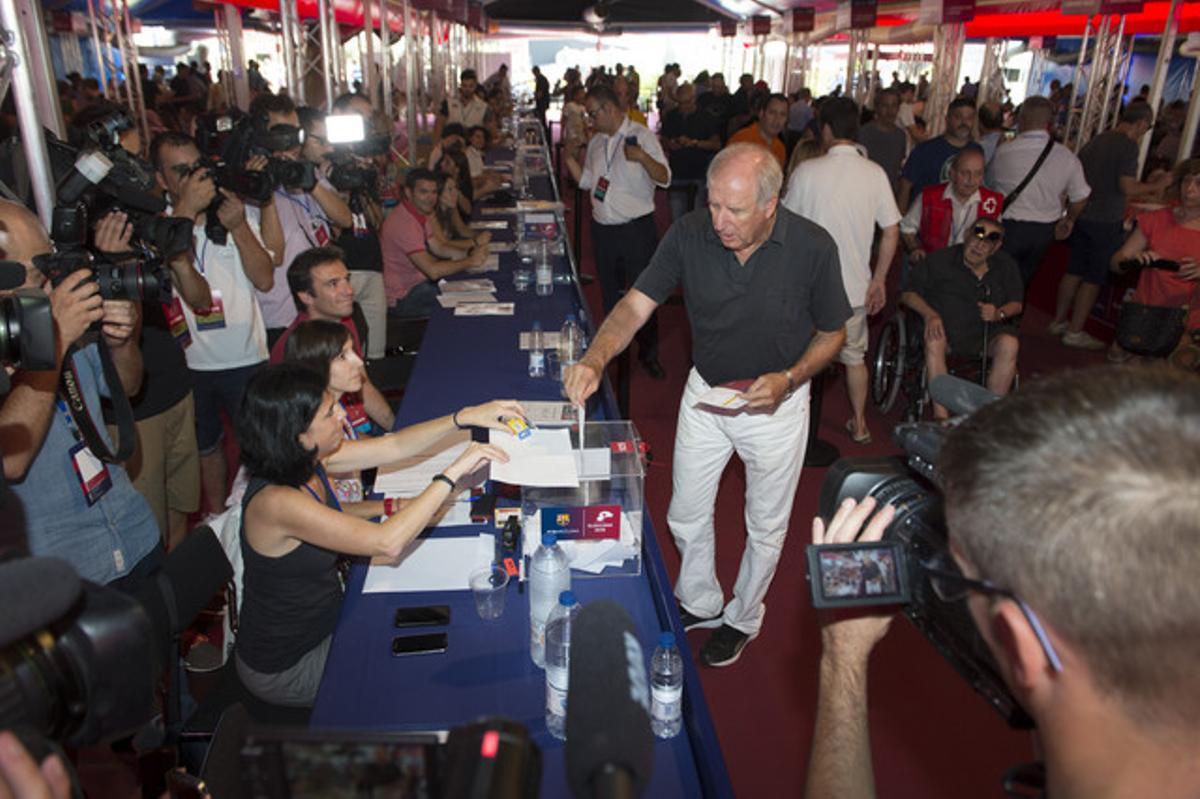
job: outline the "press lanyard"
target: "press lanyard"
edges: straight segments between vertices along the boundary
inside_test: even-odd
[[[303,209],[306,217],[299,226],[309,244],[313,247],[319,246],[319,242],[314,239],[310,229],[314,218],[314,214],[311,203],[311,200],[307,194],[302,195],[305,199],[302,201],[297,199],[289,193],[278,189],[276,191],[277,196],[283,197]],[[327,221],[323,218],[319,221],[323,224]]]
[[[612,150],[612,154],[610,156],[607,146],[605,147],[606,167],[605,176],[610,175],[612,164],[620,150],[623,144],[624,139],[620,135],[620,130],[612,137],[618,141],[617,147]]]

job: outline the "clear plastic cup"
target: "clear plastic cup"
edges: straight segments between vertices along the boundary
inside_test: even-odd
[[[500,617],[503,613],[507,586],[509,581],[509,576],[507,572],[502,566],[493,564],[475,571],[471,574],[469,580],[479,618],[486,620],[492,620]]]

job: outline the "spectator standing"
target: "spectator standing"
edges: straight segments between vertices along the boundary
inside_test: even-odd
[[[780,136],[787,122],[788,106],[786,97],[781,94],[773,94],[768,96],[757,110],[758,120],[733,134],[729,139],[729,144],[742,143],[756,144],[769,150],[780,164],[781,170],[786,164],[787,154],[785,145]]]
[[[883,168],[895,193],[898,188],[901,169],[907,152],[907,139],[906,132],[896,124],[900,103],[899,93],[893,89],[881,89],[876,95],[875,106],[875,115],[872,121],[860,128],[858,142],[866,148],[869,158]]]
[[[790,104],[786,129],[790,140],[794,142],[800,138],[811,122],[815,114],[812,104],[812,92],[805,86],[795,93]]]
[[[1086,144],[1078,155],[1091,193],[1070,236],[1070,257],[1067,270],[1059,284],[1055,315],[1049,329],[1052,334],[1061,335],[1063,344],[1070,347],[1095,350],[1103,349],[1105,344],[1083,330],[1086,319],[1107,279],[1111,259],[1125,239],[1124,219],[1127,202],[1159,191],[1171,182],[1171,175],[1163,171],[1145,183],[1137,181],[1139,142],[1153,127],[1153,111],[1147,103],[1132,103],[1123,111],[1115,128],[1094,138]]]
[[[657,138],[645,127],[629,120],[622,112],[616,95],[609,89],[597,86],[586,99],[587,112],[595,128],[582,167],[573,155],[564,154],[564,160],[573,179],[592,196],[592,241],[605,312],[611,312],[628,286],[635,282],[653,256],[658,239],[654,218],[655,187],[666,188],[671,183],[671,171]],[[653,378],[660,379],[666,375],[658,359],[657,317],[653,314],[638,333],[639,361]]]
[[[846,324],[847,337],[838,357],[846,368],[846,387],[853,416],[845,425],[855,443],[866,444],[871,440],[865,417],[869,375],[865,362],[868,339],[867,317],[880,311],[886,303],[886,276],[897,249],[900,215],[892,196],[890,185],[882,168],[859,152],[857,142],[859,111],[850,98],[833,98],[820,105],[819,116],[826,155],[800,163],[791,177],[782,203],[789,210],[827,229],[836,244],[842,279],[853,314]],[[876,226],[882,231],[872,274],[870,260]]]
[[[947,110],[945,132],[940,136],[924,141],[913,149],[903,167],[897,193],[897,205],[906,212],[914,199],[928,186],[948,181],[950,162],[966,146],[975,146],[971,139],[975,123],[976,113],[974,102],[963,99],[953,100]]]
[[[536,113],[544,128],[546,128],[546,112],[550,104],[550,88],[548,80],[542,73],[538,66],[534,66],[532,70],[534,77],[534,100]]]
[[[645,115],[637,106],[637,97],[633,94],[629,85],[625,78],[619,76],[614,78],[612,87],[620,108],[629,120],[643,126],[647,126],[647,120]],[[678,99],[676,95],[675,104],[678,105]]]
[[[828,365],[845,339],[844,324],[850,313],[838,271],[836,247],[826,231],[778,206],[782,174],[777,162],[759,147],[737,144],[719,153],[709,167],[709,207],[687,215],[669,229],[647,270],[604,323],[580,363],[566,371],[564,383],[570,401],[580,403],[597,389],[607,363],[628,345],[640,325],[681,285],[693,334],[693,366],[680,404],[673,463],[673,485],[668,521],[682,560],[675,592],[685,629],[718,628],[704,645],[699,658],[710,667],[736,663],[748,642],[759,634],[765,614],[765,599],[783,548],[803,461],[809,421],[809,380]],[[722,473],[735,450],[746,465],[745,523],[746,544],[732,598],[727,604],[716,576],[714,508]],[[752,411],[728,415],[714,414],[697,403],[701,395],[717,384],[736,388]]]
[[[1054,107],[1045,97],[1036,96],[1025,99],[1018,116],[1019,135],[1014,139],[998,148],[990,168],[992,188],[1006,195],[1005,209],[1002,218],[1005,224],[1004,250],[1015,258],[1020,268],[1024,287],[1028,290],[1047,250],[1055,239],[1066,239],[1086,203],[1090,190],[1080,161],[1069,149],[1053,140],[1049,129],[1054,120]],[[1025,186],[1018,196],[1015,191],[1023,181]],[[1068,204],[1064,217],[1064,197]]]
[[[707,203],[705,187],[708,164],[722,146],[716,120],[698,106],[695,89],[692,84],[685,83],[677,89],[676,95],[679,105],[664,117],[661,134],[668,156],[672,179],[668,196],[673,220],[677,220],[694,207],[705,207]],[[693,207],[688,207],[688,195],[694,191]]]
[[[1004,109],[998,102],[993,101],[981,104],[977,110],[978,127],[980,136],[978,142],[983,152],[985,160],[985,167],[990,164],[1000,143],[1004,137]]]
[[[708,92],[698,96],[697,102],[701,109],[712,116],[717,125],[717,129],[723,144],[727,135],[728,124],[733,112],[733,100],[723,74],[718,72],[713,74],[710,79],[710,88]]]
[[[477,95],[478,81],[476,72],[472,69],[465,69],[460,72],[459,92],[451,92],[439,107],[434,132],[434,138],[439,140],[443,126],[449,123],[456,123],[463,126],[464,130],[477,125],[487,124],[489,113],[489,104]],[[497,92],[498,95],[505,96],[502,92]]]

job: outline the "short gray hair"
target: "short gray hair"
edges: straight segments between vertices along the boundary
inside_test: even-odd
[[[756,184],[756,200],[759,206],[765,206],[772,198],[778,198],[782,188],[783,180],[782,170],[775,156],[765,147],[751,143],[736,143],[726,147],[717,154],[710,163],[706,175],[706,182],[710,187],[715,175],[736,161],[743,158],[750,159],[753,167]]]

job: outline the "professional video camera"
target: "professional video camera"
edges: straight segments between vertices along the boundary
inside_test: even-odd
[[[947,603],[937,597],[926,570],[948,562],[948,539],[938,482],[937,461],[942,443],[956,423],[998,397],[978,385],[950,376],[938,376],[929,387],[934,400],[950,410],[956,419],[945,423],[922,422],[898,425],[893,437],[907,457],[845,458],[834,463],[826,477],[819,500],[819,514],[829,520],[846,498],[861,500],[869,496],[896,509],[895,517],[880,542],[809,546],[807,550],[808,576],[814,605],[823,608],[900,604],[906,616],[966,681],[992,705],[1013,728],[1030,729],[1034,722],[1007,689],[988,647],[979,634],[964,602]]]
[[[172,643],[227,582],[233,572],[216,537],[209,528],[200,528],[187,537],[166,559],[161,570],[134,595],[80,580],[71,565],[54,558],[33,557],[0,561],[0,603],[7,609],[0,619],[0,729],[15,729],[28,744],[44,738],[77,747],[128,736],[143,727],[154,715],[153,694],[165,666],[172,661]]]
[[[281,187],[291,190],[311,191],[317,181],[314,165],[305,161],[282,158],[275,154],[301,146],[304,141],[304,129],[292,125],[280,124],[267,127],[249,115],[215,117],[205,122],[205,133],[197,128],[197,143],[202,153],[228,165],[230,170],[237,170],[254,156],[262,155],[269,159],[264,171],[272,188]],[[263,202],[270,196],[262,197],[259,184],[236,184],[232,179],[227,186],[218,180],[218,185],[256,202]]]
[[[361,193],[373,198],[377,196],[378,170],[363,161],[387,152],[391,142],[387,135],[368,135],[363,117],[357,114],[328,115],[325,119],[327,139],[336,148],[331,160],[334,165],[330,172],[329,181],[337,190],[355,193]]]

